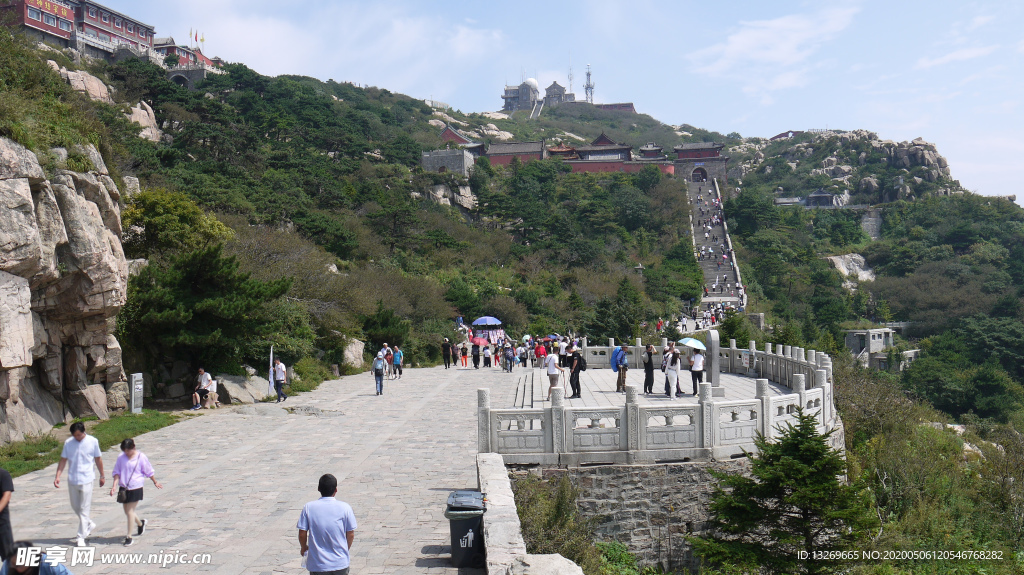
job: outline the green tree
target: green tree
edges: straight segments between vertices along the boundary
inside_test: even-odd
[[[855,487],[844,484],[839,478],[847,472],[843,456],[827,444],[830,433],[823,435],[818,432],[815,417],[800,410],[796,426],[788,424],[776,442],[759,435],[755,441],[757,453],[750,456],[750,475],[710,472],[719,480],[712,497],[708,536],[689,538],[696,554],[712,564],[744,566],[751,572],[770,573],[819,573],[836,571],[843,565],[838,561],[801,559],[797,553],[844,549],[873,521]]]
[[[193,200],[184,194],[160,189],[141,191],[130,198],[121,216],[124,231],[122,243],[126,256],[130,258],[147,258],[182,251],[200,250],[214,244],[229,240],[233,237],[233,231],[213,216],[204,212]]]
[[[415,207],[408,201],[394,200],[396,201],[385,201],[385,205],[375,212],[368,216],[370,220],[375,226],[375,230],[389,249],[389,253],[394,253],[396,247],[403,247],[414,235],[416,225],[420,223]]]
[[[174,67],[178,65],[180,60],[179,55],[171,53],[165,56],[163,63],[169,67]]]
[[[633,184],[647,195],[661,182],[662,175],[657,166],[651,165],[647,165],[640,171],[633,175]]]
[[[385,307],[382,300],[378,300],[376,309],[373,313],[363,317],[363,330],[368,340],[378,349],[385,344],[404,346],[408,338],[411,327],[410,322],[401,318],[391,309]]]
[[[594,315],[589,323],[588,332],[594,337],[606,338],[611,337],[620,342],[627,342],[640,335],[640,324],[648,317],[648,311],[641,294],[629,277],[623,277],[619,284],[614,298],[604,298],[598,302]]]
[[[261,283],[238,271],[236,258],[222,256],[222,246],[218,244],[172,256],[167,264],[152,264],[144,268],[130,283],[130,297],[135,315],[128,323],[133,326],[130,341],[157,361],[166,356],[185,359],[194,370],[201,364],[209,368],[236,371],[245,358],[244,351],[253,339],[266,337],[273,321],[262,313],[263,308],[284,295],[291,286],[290,278]]]

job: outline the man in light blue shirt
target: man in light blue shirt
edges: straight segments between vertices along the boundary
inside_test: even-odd
[[[313,575],[348,575],[350,562],[349,555],[357,526],[355,517],[351,507],[347,503],[336,500],[337,488],[337,479],[332,474],[325,474],[320,478],[318,488],[322,498],[308,503],[303,507],[298,523],[301,554],[306,557],[305,567]]]
[[[70,428],[72,436],[65,441],[58,466],[54,483],[55,488],[59,488],[61,475],[66,465],[68,465],[68,487],[71,506],[80,520],[76,540],[77,547],[85,546],[85,540],[95,527],[95,523],[90,519],[91,499],[95,475],[93,469],[93,462],[98,467],[100,475],[100,487],[106,484],[101,451],[98,441],[93,437],[86,434],[84,424],[76,421]]]

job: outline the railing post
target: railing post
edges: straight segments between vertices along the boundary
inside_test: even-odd
[[[714,446],[715,429],[717,428],[717,422],[713,422],[713,418],[714,404],[712,400],[712,385],[707,382],[699,383],[699,405],[701,412],[701,424],[702,428],[701,439],[701,447],[705,449],[712,449]]]
[[[492,451],[490,443],[491,437],[490,398],[490,390],[487,388],[478,388],[478,453],[488,453]]]
[[[635,342],[636,342],[634,353],[634,358],[637,369],[643,369],[642,360],[642,354],[644,349],[642,341],[642,338],[636,338]]]
[[[823,421],[829,421],[833,418],[831,396],[831,388],[827,383],[827,375],[824,370],[818,369],[813,372],[814,376],[814,387],[822,390],[822,412],[824,416]]]
[[[641,421],[640,408],[637,400],[638,396],[638,391],[636,386],[632,385],[627,385],[626,390],[625,416],[626,420],[625,424],[626,438],[625,445],[629,452],[627,455],[627,462],[631,464],[636,462],[640,450],[644,449],[642,438],[643,432],[643,427],[645,422]]]
[[[770,437],[773,426],[774,414],[771,413],[771,402],[769,392],[769,381],[763,378],[755,379],[756,391],[756,398],[759,399],[762,407],[762,417],[757,430],[766,437]]]
[[[806,408],[805,404],[806,398],[806,386],[805,375],[801,373],[793,375],[793,383],[792,390],[799,396],[800,406]]]
[[[728,373],[738,373],[738,350],[735,339],[730,338],[729,343],[730,352],[729,355],[729,360]]]
[[[757,355],[756,342],[750,339],[748,348],[749,358],[749,363],[747,372],[747,376],[751,377],[756,375],[757,361]]]
[[[558,454],[566,453],[565,444],[565,412],[564,397],[565,391],[563,387],[558,386],[553,388],[551,393],[552,401],[549,409],[551,422],[550,431],[551,436],[550,441],[553,453]]]
[[[705,369],[708,373],[708,381],[713,386],[717,388],[720,384],[720,336],[718,330],[708,330],[708,338],[707,355]]]

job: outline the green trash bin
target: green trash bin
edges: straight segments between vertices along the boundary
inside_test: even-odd
[[[476,491],[462,490],[456,490],[449,495],[444,515],[450,521],[451,549],[451,558],[453,566],[459,568],[477,568],[485,566],[485,552],[482,529],[482,517],[486,510],[485,505],[484,494]]]

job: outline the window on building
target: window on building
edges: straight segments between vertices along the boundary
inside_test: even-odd
[[[101,13],[101,21],[105,23],[109,23],[110,19],[109,15],[106,13]]]
[[[122,26],[122,20],[119,18],[115,18],[114,22],[114,26],[118,28],[121,28]]]
[[[59,26],[62,30],[70,32],[73,28],[71,22],[66,21],[64,20],[60,20],[59,22]]]
[[[134,31],[134,25],[130,23],[126,24],[126,31],[129,33],[133,33]]]
[[[98,36],[100,40],[107,42],[110,42],[111,38],[110,36],[106,34],[100,33]]]
[[[97,17],[97,13],[95,8],[90,7],[89,9],[88,7],[88,15],[89,17],[94,19]]]
[[[30,8],[28,10],[28,18],[36,20],[41,20],[42,16],[42,12],[36,9]]]
[[[141,28],[140,28],[138,33],[140,38],[141,38],[145,39],[147,36],[146,30]]]
[[[57,26],[57,19],[55,16],[48,14],[43,14],[43,22],[50,26]]]

